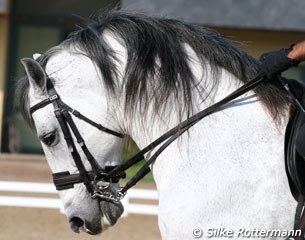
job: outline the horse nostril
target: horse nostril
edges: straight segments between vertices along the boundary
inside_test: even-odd
[[[76,226],[80,228],[81,227],[83,226],[84,222],[81,218],[77,217],[73,217],[71,220]]]
[[[77,233],[81,232],[79,230],[82,226],[83,228],[84,222],[80,217],[72,217],[70,220],[70,227],[72,230],[73,231]]]

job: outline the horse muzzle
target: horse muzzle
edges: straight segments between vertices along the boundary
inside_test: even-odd
[[[118,220],[124,212],[124,208],[121,202],[112,202],[100,200],[98,204],[100,209],[94,213],[89,214],[89,212],[84,212],[76,210],[75,212],[71,213],[68,217],[71,230],[76,233],[80,233],[81,231],[87,233],[91,235],[95,235],[99,234],[104,231],[109,227],[115,225]]]

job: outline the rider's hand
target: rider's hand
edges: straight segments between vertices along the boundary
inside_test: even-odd
[[[291,51],[289,52],[288,56],[289,58],[300,62],[305,60],[305,41],[302,42],[297,44],[293,46]]]
[[[276,51],[263,54],[259,59],[261,63],[260,68],[259,75],[264,77],[265,76],[269,78],[272,78],[272,76],[279,74],[293,66],[296,66],[299,62],[299,61],[292,58],[288,57],[289,54],[292,50],[292,48],[283,48],[283,49]]]

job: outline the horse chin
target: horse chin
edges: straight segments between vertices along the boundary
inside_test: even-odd
[[[103,215],[102,219],[102,223],[103,229],[114,225],[123,213],[124,212],[124,208],[121,202],[113,203],[115,202],[100,201],[100,205],[102,214]]]

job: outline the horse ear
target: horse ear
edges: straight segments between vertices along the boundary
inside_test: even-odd
[[[44,94],[44,93],[46,86],[46,76],[45,72],[39,63],[32,59],[28,58],[25,58],[21,59],[21,63],[22,63],[25,69],[27,75],[29,79],[29,81],[35,92],[36,93],[40,94],[38,95]]]

